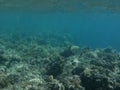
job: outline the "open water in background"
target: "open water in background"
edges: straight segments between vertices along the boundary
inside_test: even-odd
[[[60,33],[61,30],[61,33],[70,33],[74,39],[74,43],[83,46],[89,46],[93,48],[99,48],[103,47],[112,46],[112,47],[120,50],[120,14],[118,13],[101,13],[97,12],[97,13],[88,12],[81,13],[83,12],[78,13],[77,11],[77,13],[57,12],[53,12],[45,13],[34,11],[0,11],[0,27],[1,31],[7,32],[22,31],[25,33],[29,32],[36,33],[43,31],[50,31],[54,33],[53,30],[59,33]]]

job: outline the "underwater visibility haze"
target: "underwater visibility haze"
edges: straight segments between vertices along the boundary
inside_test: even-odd
[[[120,0],[0,0],[0,90],[120,90]]]

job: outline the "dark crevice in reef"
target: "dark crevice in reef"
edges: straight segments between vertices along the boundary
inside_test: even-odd
[[[63,68],[61,64],[61,63],[56,62],[54,63],[50,63],[50,66],[47,72],[48,75],[53,75],[55,77],[61,74],[62,74],[63,70]]]

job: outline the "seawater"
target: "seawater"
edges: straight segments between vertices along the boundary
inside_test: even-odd
[[[21,11],[17,10],[13,11],[7,10],[9,11],[0,11],[0,31],[3,32],[7,33],[8,32],[12,32],[17,31],[27,33],[29,32],[34,33],[40,33],[41,31],[52,32],[54,33],[54,31],[60,33],[67,33],[71,34],[72,37],[75,44],[83,46],[89,46],[93,48],[101,48],[105,47],[110,46],[119,50],[120,49],[119,45],[120,47],[120,13],[112,13],[102,12],[102,13],[98,11],[97,13],[91,12],[68,12],[46,12],[48,13],[42,12],[44,13],[37,11]]]
[[[120,0],[58,0],[0,0],[0,90],[120,90],[120,29]]]

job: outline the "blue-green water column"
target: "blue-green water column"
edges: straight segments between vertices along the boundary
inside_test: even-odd
[[[0,27],[1,31],[8,32],[18,31],[29,32],[38,32],[36,33],[43,31],[50,31],[55,30],[56,32],[63,31],[60,33],[70,33],[74,39],[74,42],[79,45],[85,46],[89,46],[94,48],[98,47],[102,47],[111,46],[115,48],[120,49],[120,14],[112,13],[86,13],[88,12],[82,13],[74,13],[58,12],[44,13],[36,11],[1,11],[0,14]]]

